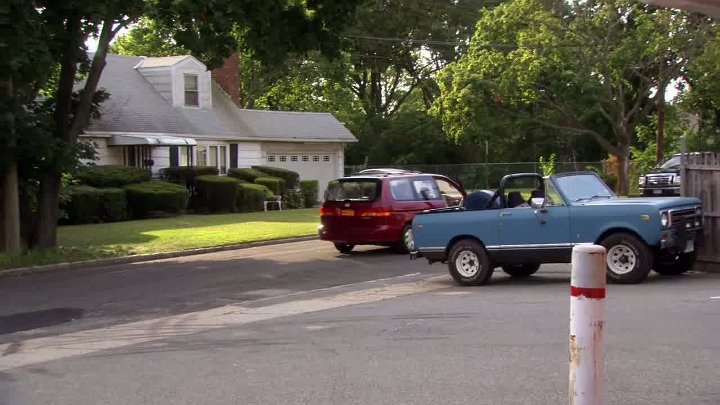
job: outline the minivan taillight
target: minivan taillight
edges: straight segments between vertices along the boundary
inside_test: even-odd
[[[320,216],[338,216],[340,210],[338,209],[329,208],[321,207],[320,210]]]
[[[370,208],[370,209],[359,211],[357,215],[365,217],[390,217],[392,214],[392,212],[382,208]]]

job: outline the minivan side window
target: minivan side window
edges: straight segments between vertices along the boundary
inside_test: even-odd
[[[411,184],[408,179],[398,179],[390,181],[390,188],[393,199],[397,201],[411,201],[415,199]]]
[[[390,189],[393,199],[397,201],[411,201],[434,200],[442,199],[434,179],[394,179],[390,181]]]

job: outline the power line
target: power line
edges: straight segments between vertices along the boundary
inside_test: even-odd
[[[406,43],[420,45],[427,45],[450,46],[456,47],[463,46],[469,46],[469,43],[444,41],[403,38],[363,36],[349,35],[340,35],[341,38],[367,40],[379,42],[398,43]],[[494,44],[482,44],[476,45],[477,48],[500,49],[534,49],[557,48],[579,48],[583,46],[579,44],[565,44],[547,45],[525,44]]]

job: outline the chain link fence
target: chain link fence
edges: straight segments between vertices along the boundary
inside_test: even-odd
[[[365,166],[361,165],[345,166],[345,175],[353,174],[365,169],[380,168],[392,168],[439,174],[452,178],[461,182],[464,188],[468,190],[489,189],[497,188],[502,177],[508,174],[517,173],[542,173],[542,165],[537,162],[519,162],[517,163],[482,163],[460,164],[418,165]],[[604,162],[556,162],[554,166],[554,172],[559,173],[590,170],[604,173]]]

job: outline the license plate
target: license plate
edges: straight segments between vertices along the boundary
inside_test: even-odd
[[[690,241],[687,241],[684,253],[689,253],[694,251],[694,241],[692,240],[688,240]]]
[[[354,216],[354,210],[352,209],[343,209],[341,212],[341,216]]]
[[[653,190],[653,194],[660,195],[658,194],[662,194],[662,190]]]

